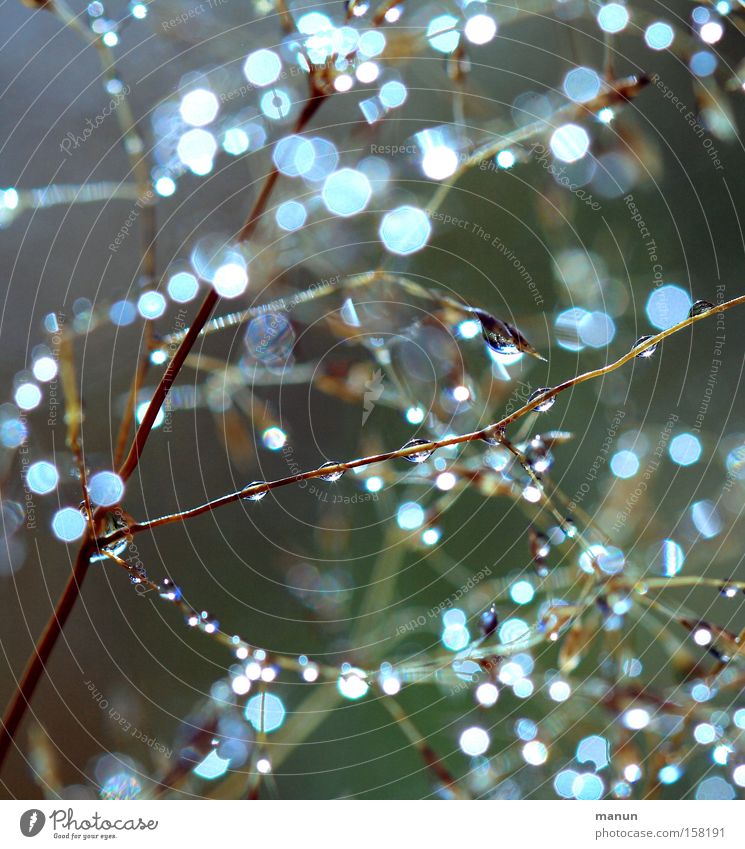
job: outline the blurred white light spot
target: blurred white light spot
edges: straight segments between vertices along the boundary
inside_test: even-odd
[[[307,212],[303,204],[297,201],[292,200],[284,202],[278,206],[275,216],[278,226],[282,229],[291,232],[297,230],[303,226],[307,217]]]
[[[215,118],[219,110],[219,103],[215,94],[207,89],[199,88],[186,93],[181,101],[179,109],[181,116],[186,123],[195,127],[202,127],[212,122]]]
[[[149,407],[150,402],[146,401],[141,403],[137,406],[135,415],[137,423],[141,423],[145,416]],[[158,411],[153,422],[153,428],[156,429],[164,423],[165,415],[162,406]]]
[[[497,153],[496,160],[498,166],[504,169],[509,169],[515,164],[516,160],[515,156],[511,150],[504,150]]]
[[[354,669],[340,676],[337,682],[337,687],[342,696],[351,700],[356,700],[363,697],[368,691],[369,687],[365,679],[364,673],[360,670]]]
[[[455,485],[458,479],[450,472],[442,472],[436,479],[436,484],[437,488],[443,491],[450,491]]]
[[[703,500],[693,504],[691,508],[691,517],[696,528],[701,535],[707,539],[711,539],[719,534],[722,528],[722,520],[716,507],[711,501]]]
[[[416,207],[405,205],[397,208],[387,213],[382,220],[380,228],[380,236],[386,248],[393,253],[407,255],[422,249],[427,242],[431,232],[431,226],[430,221],[424,211]]]
[[[403,105],[407,98],[407,90],[404,84],[396,80],[390,80],[382,85],[379,94],[380,100],[384,107],[390,109],[399,107]]]
[[[536,766],[543,764],[547,760],[548,752],[546,745],[537,740],[533,740],[528,742],[523,746],[522,753],[525,760],[528,764]]]
[[[662,22],[654,22],[647,27],[644,37],[647,45],[654,50],[664,50],[672,45],[674,37],[674,32],[672,28],[669,24]]]
[[[193,274],[184,271],[175,273],[169,280],[167,286],[167,290],[170,298],[177,303],[186,303],[192,300],[196,296],[199,286],[197,278]]]
[[[618,3],[609,3],[602,7],[598,12],[597,19],[600,26],[604,31],[612,34],[622,31],[628,23],[629,19],[629,14],[626,7]]]
[[[535,591],[532,585],[526,580],[521,580],[514,583],[510,589],[510,596],[515,603],[522,605],[530,603],[534,597]]]
[[[277,730],[284,722],[286,712],[282,700],[277,696],[271,693],[254,695],[246,704],[244,712],[245,717],[257,731],[267,733]]]
[[[581,127],[575,124],[565,124],[555,130],[550,139],[550,146],[553,153],[559,160],[569,163],[575,162],[585,156],[588,151],[590,141],[587,132]]]
[[[277,427],[270,427],[265,430],[262,436],[262,441],[265,447],[273,452],[279,450],[286,444],[287,438],[286,433],[281,429]]]
[[[47,494],[55,489],[59,480],[59,474],[56,467],[53,464],[46,461],[39,461],[30,465],[26,474],[26,481],[28,486],[31,491],[37,494]]]
[[[627,711],[622,718],[623,724],[628,728],[632,730],[640,730],[646,727],[650,721],[650,715],[644,708],[634,708]]]
[[[213,278],[212,283],[216,291],[221,297],[232,298],[239,296],[244,292],[248,284],[248,274],[246,268],[241,264],[237,262],[228,262],[218,267]]]
[[[88,483],[88,491],[91,501],[95,504],[102,506],[112,506],[120,501],[124,493],[124,483],[122,479],[118,474],[108,471],[103,471],[95,474],[91,477]]]
[[[704,24],[701,28],[699,33],[702,40],[703,41],[708,44],[713,44],[717,42],[722,38],[724,31],[722,24],[717,21],[711,21]]]
[[[155,182],[154,187],[157,194],[162,197],[170,197],[176,192],[176,184],[172,178],[167,176],[160,176]]]
[[[459,743],[461,750],[467,755],[474,757],[484,754],[488,749],[490,742],[489,734],[483,729],[477,726],[473,726],[463,731],[460,736]]]
[[[238,127],[232,127],[225,131],[223,138],[222,146],[226,153],[237,156],[247,151],[250,145],[249,137],[245,131]]]
[[[559,680],[560,681],[553,681],[549,687],[549,695],[552,700],[559,702],[567,701],[571,694],[571,687],[567,682]]]
[[[249,54],[244,64],[243,69],[244,74],[249,83],[258,87],[264,87],[273,83],[279,78],[282,68],[280,57],[272,51],[267,49],[260,49]]]
[[[479,704],[486,707],[492,706],[497,702],[499,694],[498,688],[493,684],[489,682],[485,682],[478,687],[476,691],[476,698]]]
[[[626,479],[633,477],[638,472],[640,465],[639,459],[633,451],[629,450],[622,450],[615,453],[611,459],[610,466],[613,473],[617,478]]]
[[[379,77],[380,69],[377,63],[368,61],[360,64],[357,68],[355,74],[358,80],[364,84],[368,84],[373,82]]]
[[[349,168],[343,168],[331,174],[326,178],[322,191],[322,198],[330,213],[344,217],[349,217],[357,214],[364,210],[372,194],[372,190],[368,179],[362,172]]]
[[[454,150],[445,145],[438,145],[427,150],[424,155],[422,163],[422,169],[425,175],[431,179],[436,180],[444,180],[451,176],[456,171],[458,163],[458,157]]]
[[[56,512],[53,518],[52,525],[53,531],[58,538],[65,542],[71,542],[81,537],[86,527],[86,521],[82,514],[76,508],[66,507]]]
[[[653,291],[648,298],[646,306],[646,312],[651,325],[659,330],[664,330],[684,320],[688,315],[692,303],[689,294],[680,287],[674,284],[666,284]]]
[[[214,136],[207,130],[195,128],[184,133],[180,138],[177,144],[177,154],[181,162],[196,174],[203,175],[211,170],[213,160],[217,150],[217,142]]]
[[[140,295],[137,306],[138,311],[143,318],[150,320],[156,319],[164,314],[167,304],[166,300],[163,295],[155,291],[147,291]]]
[[[19,385],[14,394],[14,401],[21,410],[29,411],[37,407],[41,401],[42,395],[40,388],[34,383],[27,382]]]
[[[399,507],[397,514],[397,522],[400,528],[404,530],[413,530],[420,527],[424,521],[425,515],[423,508],[418,504],[414,502],[406,502]]]
[[[35,360],[32,367],[33,373],[37,380],[44,382],[48,382],[56,377],[58,370],[57,362],[51,356],[43,356]]]
[[[460,36],[457,28],[458,20],[452,15],[445,14],[436,17],[431,20],[425,32],[431,46],[439,52],[446,53],[450,53],[457,47]]]
[[[697,462],[701,456],[702,450],[701,442],[694,434],[686,433],[682,433],[675,436],[671,441],[668,449],[670,456],[675,463],[682,466],[688,466]]]
[[[477,45],[482,45],[488,43],[495,37],[497,30],[497,25],[495,21],[491,16],[484,14],[476,14],[469,18],[466,22],[464,33],[468,41]]]
[[[568,72],[564,79],[563,86],[566,95],[572,100],[579,103],[584,103],[596,97],[600,89],[601,81],[596,71],[588,67],[578,67]]]

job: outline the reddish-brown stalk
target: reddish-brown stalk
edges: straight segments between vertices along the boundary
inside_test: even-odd
[[[481,440],[487,437],[498,435],[499,431],[523,417],[548,400],[579,384],[605,375],[619,368],[637,357],[641,353],[660,344],[664,339],[703,319],[745,303],[745,294],[718,305],[704,313],[690,317],[675,325],[654,335],[615,361],[600,368],[589,371],[568,379],[548,390],[539,397],[517,409],[501,420],[477,431],[380,453],[306,471],[273,481],[250,486],[222,496],[188,510],[132,524],[126,531],[118,531],[100,540],[100,545],[110,545],[128,534],[133,534],[152,529],[159,526],[187,520],[253,495],[339,471],[343,472],[423,452]]]

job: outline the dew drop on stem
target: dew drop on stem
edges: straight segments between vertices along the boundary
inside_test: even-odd
[[[267,490],[260,490],[262,491],[251,492],[243,496],[244,500],[259,501],[263,499],[267,495]],[[245,489],[249,489],[263,485],[267,482],[258,480],[250,483]]]
[[[325,474],[319,475],[320,479],[329,482],[337,482],[344,474],[346,470],[334,468],[339,465],[339,461],[330,461],[321,465],[319,469],[329,468],[333,470]]]
[[[405,455],[403,458],[409,462],[417,464],[425,462],[433,453],[433,448],[428,448],[421,451]],[[430,446],[430,440],[420,438],[416,438],[408,441],[403,447],[403,449],[409,449],[418,446]]]
[[[546,412],[552,408],[556,400],[555,396],[553,396],[540,403],[534,408],[536,412],[540,412],[541,413]],[[542,387],[533,391],[527,400],[529,404],[532,403],[551,391],[551,387]]]
[[[181,597],[181,589],[169,578],[165,578],[158,584],[158,591],[161,598],[170,601],[178,601]]]
[[[647,359],[652,357],[658,349],[658,343],[649,347],[637,354],[637,357]],[[654,337],[646,335],[639,338],[635,343],[632,349],[633,350],[642,346]]]
[[[724,597],[729,599],[733,598],[737,595],[739,591],[737,586],[728,583],[724,583],[720,588],[720,595]]]
[[[494,446],[500,444],[503,440],[505,431],[503,427],[495,424],[485,428],[481,438],[486,444]]]
[[[490,608],[482,613],[480,619],[480,628],[483,635],[488,636],[494,633],[498,624],[498,616],[496,610],[496,608],[493,604]]]
[[[711,302],[704,300],[698,300],[694,302],[689,311],[689,317],[693,317],[704,314],[712,310],[714,306]]]

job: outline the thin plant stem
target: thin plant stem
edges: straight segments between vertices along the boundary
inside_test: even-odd
[[[252,485],[217,498],[187,510],[132,524],[127,531],[118,531],[100,541],[104,545],[108,545],[120,539],[127,533],[135,534],[164,525],[187,520],[243,499],[274,489],[331,474],[350,470],[426,452],[433,452],[439,449],[483,440],[489,438],[561,393],[580,384],[606,375],[625,365],[645,351],[658,345],[666,338],[703,319],[745,303],[745,294],[716,306],[702,314],[691,316],[649,338],[612,363],[583,373],[560,383],[493,424],[472,432],[408,446],[299,473],[276,480]]]

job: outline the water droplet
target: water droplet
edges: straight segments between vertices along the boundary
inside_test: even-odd
[[[697,300],[692,305],[688,313],[689,317],[693,317],[707,313],[715,307],[711,302],[704,300]]]
[[[489,313],[475,308],[473,312],[481,324],[482,336],[491,349],[496,353],[506,355],[522,352],[527,353],[542,359],[536,350],[516,327],[495,317]]]
[[[246,500],[259,501],[263,499],[267,495],[267,490],[263,490],[251,493],[250,493],[242,497]],[[266,482],[258,480],[250,483],[245,489],[249,489],[255,487],[265,485]]]
[[[651,358],[657,350],[659,344],[655,344],[637,354],[637,358]],[[653,338],[651,335],[646,335],[639,338],[635,343],[632,350],[641,346]]]
[[[484,429],[484,434],[480,439],[490,445],[498,445],[503,441],[504,433],[504,428],[496,424]]]
[[[433,449],[429,448],[419,452],[408,454],[403,458],[410,462],[418,464],[426,461],[433,454]],[[403,447],[403,449],[408,449],[417,446],[423,446],[430,445],[430,440],[419,438],[415,438],[408,441]]]
[[[319,476],[321,480],[332,482],[338,481],[344,474],[346,470],[340,469],[334,469],[333,471]],[[331,468],[339,466],[339,461],[330,461],[321,465],[318,469]]]
[[[550,552],[550,543],[548,537],[544,534],[530,527],[528,534],[529,550],[534,562],[536,573],[541,577],[546,577],[549,571],[545,562]]]
[[[720,588],[720,595],[726,598],[733,598],[737,595],[739,591],[736,585],[725,583]]]
[[[138,585],[143,583],[143,581],[147,580],[147,574],[144,568],[138,565],[132,567],[133,572],[130,572],[129,578],[130,582],[134,585]]]
[[[546,400],[539,404],[534,408],[536,412],[545,412],[551,409],[555,402],[555,396],[546,399]],[[551,391],[550,387],[543,387],[534,391],[527,399],[527,403],[532,403],[537,400],[542,396]]]
[[[179,587],[177,587],[171,579],[165,578],[160,583],[158,587],[158,591],[161,598],[171,601],[178,601],[181,597],[181,591]]]
[[[209,634],[216,633],[219,629],[219,623],[216,618],[206,611],[202,611],[199,617],[204,631]]]
[[[484,636],[488,636],[495,632],[498,625],[498,616],[496,611],[496,607],[493,604],[489,609],[483,612],[480,618],[480,625],[481,631]]]
[[[535,474],[541,474],[549,469],[553,462],[553,458],[544,441],[540,436],[536,436],[523,448],[523,453],[527,462]]]

